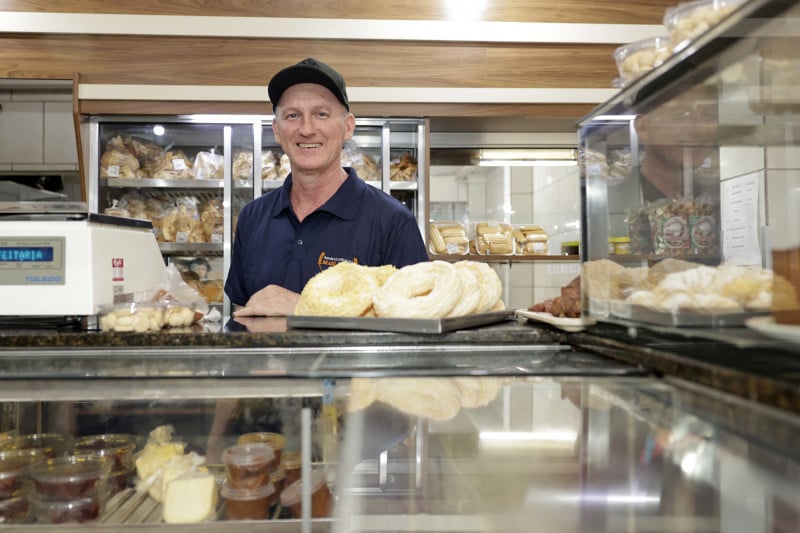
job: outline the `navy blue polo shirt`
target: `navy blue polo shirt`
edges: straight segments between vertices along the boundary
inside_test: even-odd
[[[299,223],[290,206],[291,174],[287,177],[284,185],[248,203],[239,214],[233,245],[232,260],[225,287],[225,291],[234,305],[245,305],[254,293],[270,284],[275,284],[299,293],[311,277],[322,270],[341,261],[347,261],[369,266],[393,265],[399,268],[429,259],[415,218],[409,210],[393,197],[361,180],[353,168],[345,167],[348,177],[331,199]]]

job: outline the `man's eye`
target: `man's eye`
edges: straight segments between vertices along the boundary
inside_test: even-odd
[[[294,113],[288,113],[285,115],[285,119],[290,120],[292,120],[296,118],[298,114]]]
[[[320,118],[327,118],[329,115],[329,113],[324,111],[321,111],[317,113],[317,116]]]

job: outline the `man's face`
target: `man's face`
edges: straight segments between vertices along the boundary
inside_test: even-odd
[[[334,167],[341,167],[341,152],[344,142],[352,137],[355,127],[355,119],[326,87],[315,84],[303,83],[292,86],[283,93],[272,126],[275,137],[291,161],[292,172],[320,174]]]

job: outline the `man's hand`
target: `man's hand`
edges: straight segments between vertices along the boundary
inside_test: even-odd
[[[299,299],[300,295],[277,285],[268,285],[251,296],[245,307],[240,308],[233,313],[233,317],[252,316],[285,316],[293,313],[295,307]]]

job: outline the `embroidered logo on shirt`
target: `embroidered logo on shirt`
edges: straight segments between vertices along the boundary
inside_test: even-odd
[[[324,251],[319,254],[318,260],[318,266],[320,271],[336,265],[337,264],[343,262],[351,262],[357,264],[359,264],[358,258],[348,259],[328,256]]]

